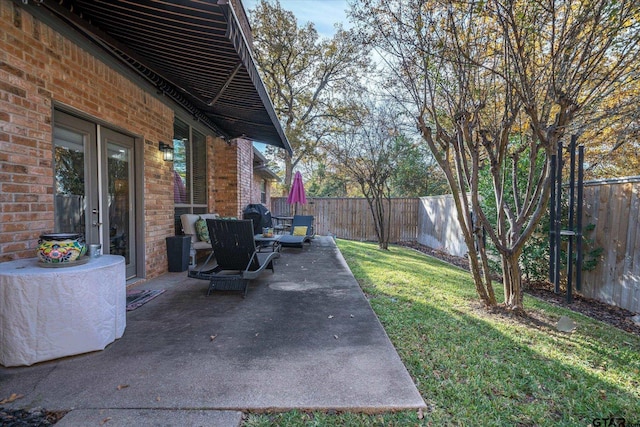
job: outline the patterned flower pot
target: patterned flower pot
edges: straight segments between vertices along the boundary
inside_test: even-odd
[[[78,233],[53,233],[49,234],[41,234],[38,243],[37,256],[41,262],[50,264],[65,263],[73,263],[86,253],[87,248],[83,235]]]

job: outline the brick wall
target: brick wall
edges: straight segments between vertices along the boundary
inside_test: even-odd
[[[265,178],[254,172],[253,179],[251,194],[251,203],[261,203],[261,199],[262,187]],[[269,179],[266,184],[266,199],[265,206],[269,207],[271,203],[271,182]]]
[[[157,145],[159,140],[170,141],[173,135],[173,111],[159,100],[143,90],[130,80],[36,19],[12,2],[0,1],[0,131],[0,261],[34,256],[39,234],[53,231],[52,105],[64,105],[139,137],[142,142],[136,149],[144,149],[144,189],[145,205],[144,214],[146,249],[146,275],[152,277],[166,271],[166,253],[163,239],[173,233],[173,206],[172,191],[171,164],[162,161]]]
[[[167,271],[165,238],[174,234],[174,213],[172,163],[162,161],[157,141],[171,142],[173,135],[173,110],[153,93],[147,92],[136,83],[38,20],[12,2],[0,0],[0,143],[0,262],[34,256],[39,235],[54,229],[52,112],[54,106],[63,106],[136,137],[140,141],[135,150],[143,150],[144,166],[143,188],[144,210],[139,226],[145,225],[145,274],[149,279]],[[251,190],[253,151],[251,141],[235,140],[230,144],[209,135],[207,139],[207,155],[211,160],[208,166],[209,210],[225,216],[241,216],[242,209],[251,199]]]
[[[233,141],[238,146],[238,163],[239,173],[238,180],[239,202],[239,213],[249,204],[252,203],[253,171],[253,146],[251,141],[241,139],[237,139]]]
[[[231,216],[241,218],[244,207],[252,201],[253,160],[253,150],[251,141],[240,139],[236,139],[228,143],[220,139],[215,139],[214,144],[215,155],[213,159],[213,167],[216,172],[213,178],[213,187],[212,193],[214,211],[222,216]]]
[[[258,175],[259,174],[254,174],[252,182],[251,193],[251,203],[261,203],[261,187],[263,179],[263,178]]]
[[[216,172],[212,178],[213,184],[210,191],[212,198],[212,211],[223,216],[237,216],[238,197],[237,186],[238,167],[236,158],[237,156],[237,146],[228,144],[222,139],[215,139],[213,148],[215,155],[209,163]]]

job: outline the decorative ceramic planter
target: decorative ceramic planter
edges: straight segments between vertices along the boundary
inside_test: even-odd
[[[54,264],[73,263],[79,261],[79,258],[86,253],[87,248],[83,235],[78,233],[53,233],[49,234],[41,234],[38,243],[37,255],[41,263]]]

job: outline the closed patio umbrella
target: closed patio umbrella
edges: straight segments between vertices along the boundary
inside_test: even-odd
[[[307,203],[302,177],[298,170],[295,174],[293,182],[287,199],[287,203],[291,205],[295,205],[294,213],[297,209],[297,203],[303,204]]]

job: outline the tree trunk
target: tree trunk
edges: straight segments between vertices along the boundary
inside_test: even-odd
[[[474,226],[471,221],[467,206],[467,199],[460,196],[461,193],[458,187],[452,187],[452,191],[454,199],[458,221],[462,230],[464,239],[468,249],[468,258],[471,271],[476,289],[478,295],[486,306],[492,307],[497,305],[490,276],[487,272],[489,267],[487,262],[486,249],[482,244],[477,253],[475,249],[474,232]]]
[[[379,249],[388,250],[389,236],[388,237],[389,231],[390,217],[387,221],[387,217],[390,211],[390,199],[379,192],[371,189],[374,186],[370,186],[369,190],[361,184],[361,189],[367,201],[373,218],[376,235],[378,241]],[[385,200],[387,203],[387,210],[384,206]]]
[[[520,312],[524,310],[523,303],[523,296],[521,271],[519,263],[519,252],[512,252],[508,253],[501,253],[504,293],[505,307],[511,310]]]
[[[491,270],[487,254],[486,246],[484,242],[484,237],[482,234],[482,226],[474,230],[474,234],[478,249],[480,260],[482,264],[482,270],[484,277],[484,281],[487,292],[487,296],[491,306],[497,305],[497,301],[494,292],[491,274]]]
[[[293,170],[293,165],[292,158],[287,154],[284,159],[285,169],[285,176],[283,190],[283,196],[287,196],[290,190],[292,182]]]

